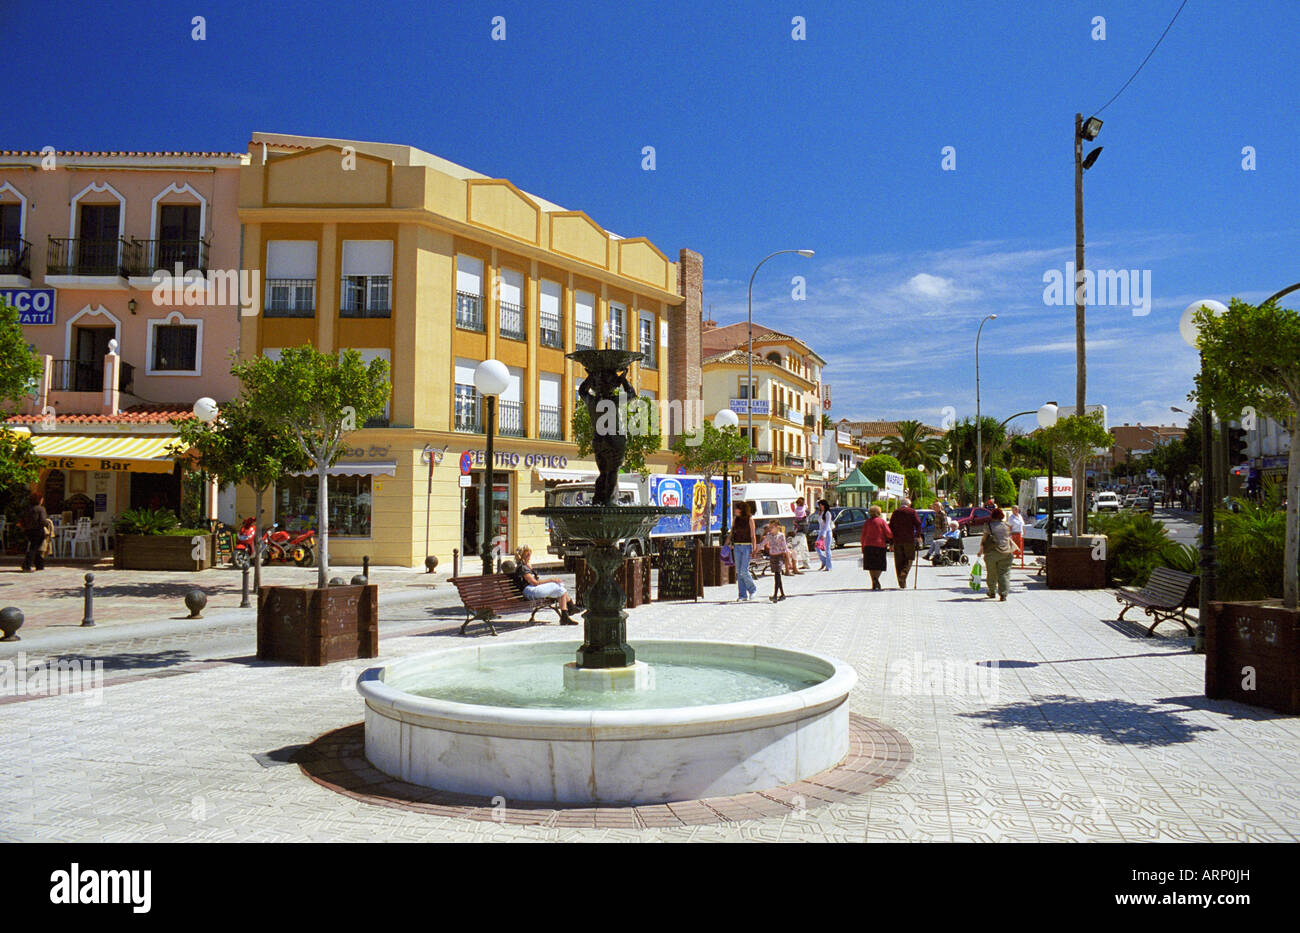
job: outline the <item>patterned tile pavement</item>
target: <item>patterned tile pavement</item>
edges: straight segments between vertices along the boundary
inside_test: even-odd
[[[296,751],[361,719],[362,707],[352,681],[365,666],[461,643],[454,620],[415,604],[382,608],[382,658],[310,670],[253,662],[251,632],[233,632],[220,652],[196,642],[184,649],[189,657],[217,659],[158,677],[148,658],[177,648],[140,646],[132,677],[91,696],[68,694],[0,706],[0,753],[10,779],[0,784],[0,839],[54,841],[521,840],[878,841],[1294,841],[1300,831],[1300,719],[1203,697],[1204,661],[1172,624],[1147,639],[1139,626],[1113,623],[1119,606],[1105,592],[1050,592],[1028,572],[1016,571],[1012,599],[1000,603],[969,592],[961,568],[921,569],[919,590],[867,592],[849,551],[840,551],[834,572],[787,580],[787,601],[735,604],[730,589],[712,589],[700,604],[652,604],[629,612],[631,638],[698,637],[805,648],[841,657],[853,665],[861,678],[850,697],[852,713],[900,732],[912,748],[913,762],[894,780],[833,801],[750,816],[732,802],[724,820],[706,822],[700,801],[640,809],[632,821],[624,811],[556,811],[542,823],[468,819],[461,815],[378,806],[319,785],[292,762]],[[573,630],[506,624],[500,641],[571,640]]]

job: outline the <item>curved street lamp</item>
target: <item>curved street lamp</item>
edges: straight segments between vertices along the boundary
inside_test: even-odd
[[[1202,518],[1201,549],[1201,578],[1199,587],[1198,618],[1193,650],[1203,654],[1205,647],[1205,621],[1208,617],[1209,603],[1215,599],[1216,581],[1216,550],[1214,540],[1213,507],[1214,472],[1211,467],[1213,423],[1210,404],[1203,398],[1200,404],[1202,417],[1201,432],[1202,473],[1200,490]],[[1186,308],[1179,322],[1179,332],[1185,342],[1198,350],[1202,385],[1205,381],[1205,366],[1204,355],[1199,346],[1199,326],[1195,319],[1196,314],[1203,306],[1217,317],[1227,312],[1227,307],[1216,300],[1196,301]]]
[[[983,476],[982,445],[982,425],[980,403],[979,350],[979,342],[984,324],[997,318],[997,314],[989,314],[982,320],[977,331],[975,348],[976,388],[977,414],[977,449],[976,453],[977,473],[977,495],[975,505],[983,505]]]
[[[486,417],[484,428],[486,436],[484,489],[481,519],[483,526],[482,551],[483,575],[492,574],[491,531],[491,499],[494,482],[494,442],[496,397],[506,390],[511,380],[506,365],[494,358],[481,362],[476,368],[473,376],[476,389],[486,399]]]
[[[752,305],[752,288],[755,277],[762,265],[775,256],[788,253],[797,253],[805,258],[810,258],[814,255],[814,251],[809,249],[782,249],[774,252],[765,257],[755,268],[749,281],[748,291],[747,320],[748,339],[747,354],[747,381],[746,404],[748,416],[747,421],[747,427],[749,444],[757,450],[758,446],[754,439],[753,418],[754,389],[752,371],[753,348]]]

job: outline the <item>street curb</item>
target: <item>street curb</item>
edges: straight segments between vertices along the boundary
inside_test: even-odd
[[[33,631],[27,635],[20,630],[20,641],[0,645],[0,657],[11,657],[20,652],[62,650],[93,646],[118,641],[146,637],[161,637],[180,634],[192,634],[241,622],[252,623],[256,621],[256,606],[245,609],[235,608],[210,611],[200,619],[177,619],[118,621],[85,628],[74,627],[70,630],[51,631],[47,628]],[[430,600],[435,595],[433,590],[406,590],[384,594],[381,587],[379,602],[380,608]],[[454,587],[448,587],[447,591],[454,593]]]

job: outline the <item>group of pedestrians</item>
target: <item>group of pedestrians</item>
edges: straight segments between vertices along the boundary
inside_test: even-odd
[[[798,542],[806,532],[800,530],[801,518],[797,513],[803,502],[801,498],[797,505],[794,533],[796,544],[792,546],[782,525],[775,520],[767,522],[760,539],[752,511],[745,502],[734,503],[729,538],[732,559],[737,570],[738,602],[746,602],[756,595],[757,589],[750,568],[756,550],[766,554],[774,580],[774,589],[769,601],[778,602],[786,598],[783,582],[783,574],[797,575],[801,573]],[[802,563],[806,566],[806,545],[804,543]]]
[[[911,507],[911,500],[904,497],[886,522],[879,506],[873,505],[868,509],[868,520],[864,523],[861,539],[863,567],[871,576],[873,590],[881,590],[880,575],[886,568],[886,553],[892,543],[896,578],[900,588],[906,588],[907,578],[918,549],[924,542],[924,529],[918,513]]]

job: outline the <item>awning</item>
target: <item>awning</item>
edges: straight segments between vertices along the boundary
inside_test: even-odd
[[[328,469],[328,475],[335,476],[351,475],[366,476],[395,476],[397,466],[396,461],[372,461],[370,462],[343,462],[337,463]],[[295,476],[317,476],[314,470],[288,474]]]
[[[544,482],[578,482],[594,480],[599,476],[597,471],[588,471],[553,469],[534,468],[534,474],[538,480]]]
[[[120,435],[106,436],[32,433],[31,440],[37,455],[44,459],[49,467],[57,469],[172,474],[177,454],[167,452],[169,446],[181,446],[180,438],[169,435]]]

